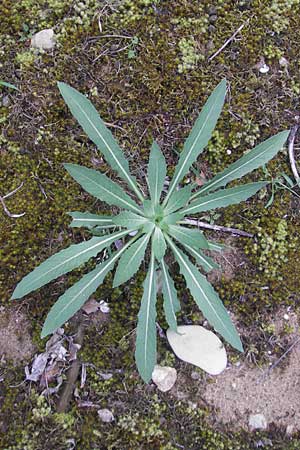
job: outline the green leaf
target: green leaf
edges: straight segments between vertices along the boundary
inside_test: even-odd
[[[146,278],[143,285],[144,289],[140,310],[138,316],[135,357],[138,370],[141,377],[147,383],[150,381],[154,367],[156,363],[156,280],[154,266],[154,256],[152,253],[151,257],[150,264]]]
[[[119,263],[116,270],[113,282],[113,287],[116,287],[124,283],[132,277],[138,270],[144,258],[145,253],[146,249],[150,236],[149,234],[143,236],[129,247],[120,259]]]
[[[19,90],[16,86],[10,83],[0,80],[0,84],[1,86],[16,90]]]
[[[226,80],[224,79],[217,86],[209,97],[197,119],[184,145],[178,164],[177,164],[174,176],[171,182],[169,190],[164,203],[166,204],[173,191],[189,170],[191,166],[202,152],[209,140],[215,127],[224,103],[226,92]]]
[[[154,232],[152,236],[152,250],[157,260],[160,261],[163,257],[165,253],[166,249],[166,244],[163,233],[162,232],[160,228],[156,226]]]
[[[164,208],[164,215],[168,215],[184,207],[188,202],[191,196],[191,191],[192,189],[190,185],[188,185],[181,189],[174,191],[173,192],[169,199],[167,204]]]
[[[222,252],[224,249],[229,248],[229,247],[219,243],[217,243],[213,241],[208,240],[208,250],[213,251]]]
[[[174,283],[172,279],[169,274],[167,266],[163,258],[160,263],[162,271],[162,288],[163,298],[164,302],[163,303],[164,311],[167,322],[169,326],[172,330],[177,331],[177,323],[176,312],[180,311],[180,304],[178,300],[177,293]]]
[[[167,239],[168,243],[173,251],[180,267],[180,271],[184,277],[187,285],[196,302],[203,314],[210,324],[219,333],[235,348],[240,351],[243,351],[242,343],[226,309],[225,308],[216,292],[206,279],[188,259],[168,237]]]
[[[83,212],[76,211],[68,213],[73,219],[70,225],[72,227],[80,227],[93,228],[97,226],[99,229],[103,229],[115,227],[115,225],[112,220],[113,216],[103,216],[95,214],[92,214],[88,212]]]
[[[209,272],[214,269],[220,269],[220,266],[214,262],[211,258],[205,255],[201,252],[201,250],[196,249],[188,245],[184,245],[184,246],[187,250],[196,260],[199,265],[201,265],[206,272]]]
[[[85,275],[62,295],[51,308],[44,323],[41,335],[42,338],[53,332],[71,318],[81,307],[86,301],[96,290],[102,283],[107,274],[113,267],[116,261],[132,242],[128,242],[125,246],[115,253],[107,260],[97,265],[95,269]]]
[[[110,131],[105,125],[95,108],[89,100],[75,89],[64,83],[58,81],[58,87],[62,96],[63,97],[71,112],[83,129],[103,154],[106,160],[110,165],[128,185],[138,197],[143,202],[143,196],[138,188],[135,179],[130,175],[128,163],[121,149]]]
[[[163,218],[162,224],[170,225],[174,225],[183,219],[184,215],[181,213],[173,213],[168,215]]]
[[[143,205],[143,215],[144,213],[145,217],[150,218],[154,217],[155,213],[155,207],[151,200],[144,200]]]
[[[60,276],[67,273],[83,264],[91,258],[96,256],[102,250],[110,245],[115,241],[127,235],[128,231],[127,230],[100,237],[94,237],[87,241],[77,244],[72,245],[52,256],[42,263],[20,281],[12,295],[12,299],[20,298],[37,289]]]
[[[161,151],[160,148],[156,142],[153,142],[151,150],[148,168],[148,182],[151,199],[153,204],[157,205],[159,202],[165,179],[166,175],[166,164],[164,156]]]
[[[70,175],[89,193],[95,197],[111,205],[115,205],[123,208],[132,210],[138,213],[142,212],[140,208],[136,204],[123,190],[120,186],[98,171],[74,164],[64,164],[64,166]]]
[[[181,243],[181,244],[186,245],[186,244],[196,248],[208,248],[208,243],[204,235],[201,231],[180,226],[176,225],[169,225],[169,234]]]
[[[222,172],[218,174],[203,186],[200,190],[193,194],[192,199],[207,192],[212,191],[224,186],[231,181],[242,177],[261,166],[265,164],[277,154],[279,150],[283,147],[289,135],[289,131],[283,131],[273,136],[257,146],[228,167]]]
[[[185,215],[190,214],[194,214],[199,212],[206,211],[217,208],[225,207],[233,204],[237,204],[248,199],[248,198],[252,196],[259,190],[264,187],[269,183],[266,182],[255,182],[227,189],[223,189],[211,194],[198,198],[185,208],[181,212]]]
[[[135,229],[137,230],[142,227],[147,223],[149,223],[148,219],[144,217],[129,211],[123,211],[117,216],[113,218],[113,220],[114,224],[118,226],[123,227],[130,229]]]

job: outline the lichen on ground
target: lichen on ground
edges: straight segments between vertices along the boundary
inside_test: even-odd
[[[73,1],[3,0],[0,13],[1,79],[17,85],[19,91],[0,90],[0,162],[1,196],[24,183],[23,187],[5,202],[12,213],[27,213],[19,219],[11,219],[1,209],[0,264],[1,305],[6,309],[15,283],[39,263],[58,250],[87,237],[82,230],[71,230],[66,212],[72,210],[104,212],[107,206],[93,200],[71,181],[63,169],[62,162],[73,162],[96,168],[113,176],[102,157],[72,118],[58,93],[56,81],[65,81],[88,95],[119,141],[137,178],[143,177],[151,143],[155,138],[162,147],[169,165],[169,177],[173,173],[179,151],[207,96],[222,78],[226,77],[230,86],[225,107],[212,140],[197,167],[210,176],[221,170],[250,148],[278,131],[290,128],[299,109],[299,45],[300,1],[267,0],[262,9],[260,1],[195,1],[131,0],[103,3],[96,0]],[[227,449],[253,449],[260,445],[265,448],[295,450],[300,447],[299,436],[289,437],[275,424],[263,433],[232,432],[231,427],[211,423],[211,410],[203,403],[195,405],[196,384],[187,376],[192,369],[172,359],[165,340],[159,342],[159,360],[174,364],[186,380],[180,399],[168,394],[158,394],[153,386],[144,386],[136,375],[133,358],[133,337],[145,273],[143,266],[136,277],[125,288],[112,290],[110,276],[94,296],[109,302],[111,309],[111,321],[101,330],[95,325],[88,330],[80,357],[88,365],[86,385],[80,394],[82,399],[113,410],[116,420],[111,424],[101,424],[95,408],[79,408],[74,398],[71,410],[63,416],[55,414],[55,400],[40,398],[41,388],[23,383],[24,367],[5,364],[0,389],[0,449],[69,449],[74,439],[77,448]],[[292,306],[298,315],[299,295],[299,261],[297,249],[299,237],[299,199],[288,191],[277,191],[272,206],[265,208],[272,192],[268,189],[248,202],[218,212],[216,223],[243,229],[255,234],[253,239],[233,237],[231,241],[240,262],[234,269],[233,275],[216,277],[213,283],[233,315],[243,338],[247,359],[260,365],[267,360],[263,330],[268,326],[270,314],[275,314],[278,308]],[[50,304],[79,276],[79,270],[26,297],[26,305],[34,344],[41,352],[45,344],[38,336]],[[33,33],[52,26],[58,37],[54,51],[40,52],[30,50],[30,38]],[[193,304],[180,276],[174,272],[183,307],[180,322],[201,322],[203,318]],[[271,176],[278,177],[282,172],[292,177],[286,153],[282,152],[267,166]],[[210,61],[208,59],[234,32],[242,23],[244,28],[221,53]],[[262,169],[247,177],[247,181],[256,181],[266,176]],[[259,72],[258,65],[263,57],[270,70],[265,74]],[[158,320],[162,328],[166,327],[159,302]],[[208,233],[213,238],[226,242],[225,234]],[[98,372],[113,373],[112,379],[104,380]],[[238,356],[229,351],[231,360]]]

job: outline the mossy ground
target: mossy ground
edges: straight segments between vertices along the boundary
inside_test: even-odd
[[[104,119],[108,122],[130,161],[132,170],[138,178],[144,175],[151,142],[155,139],[161,144],[172,174],[179,150],[204,101],[222,77],[226,77],[230,86],[227,103],[213,139],[203,157],[211,174],[222,169],[251,146],[280,131],[291,127],[299,110],[299,49],[300,1],[258,1],[189,1],[137,0],[107,3],[91,0],[69,2],[65,0],[3,0],[1,8],[0,52],[1,56],[0,78],[17,85],[20,91],[1,91],[0,174],[2,196],[24,182],[23,188],[5,202],[12,213],[27,213],[19,219],[10,218],[1,210],[0,263],[1,304],[6,305],[17,281],[49,255],[75,241],[82,239],[82,232],[69,230],[67,211],[80,210],[103,211],[106,207],[83,193],[64,171],[61,162],[76,162],[104,171],[108,170],[99,153],[71,117],[57,90],[56,81],[64,81],[88,94]],[[23,369],[6,368],[2,396],[0,449],[68,449],[74,438],[77,448],[230,449],[255,449],[260,441],[270,449],[300,449],[298,438],[289,439],[279,430],[254,435],[234,434],[227,429],[211,429],[204,424],[208,409],[193,409],[187,401],[180,402],[141,384],[135,373],[130,333],[134,330],[144,275],[142,271],[126,289],[112,291],[110,278],[97,292],[96,297],[110,299],[111,321],[99,338],[93,329],[88,331],[81,358],[90,365],[83,395],[103,407],[107,406],[115,411],[116,421],[113,425],[101,424],[94,410],[80,410],[74,405],[66,416],[57,416],[40,397],[26,384],[15,388],[23,379]],[[298,256],[299,204],[297,197],[287,191],[276,191],[273,205],[264,208],[270,196],[269,190],[264,195],[223,212],[217,223],[245,229],[255,235],[255,247],[252,239],[236,238],[235,244],[245,255],[246,262],[229,282],[225,278],[215,286],[243,327],[267,321],[268,313],[283,305],[299,306],[299,260]],[[78,272],[29,296],[27,300],[35,343],[43,348],[38,335],[49,306],[77,276]],[[30,35],[35,32],[53,26],[59,40],[54,51],[35,53],[30,48]],[[200,318],[178,276],[176,280],[184,303],[181,320],[188,322]],[[284,172],[291,176],[287,155],[283,152],[267,166],[274,178]],[[234,41],[212,60],[207,60],[243,22],[244,28]],[[115,371],[112,380],[102,382],[97,374],[98,370]],[[267,74],[260,73],[257,66],[263,57],[271,69]],[[166,342],[160,342],[159,355],[164,360],[166,353]],[[254,181],[265,175],[260,169],[247,178]],[[187,388],[187,399],[192,398],[193,384]],[[286,58],[287,65],[280,65],[280,57]]]

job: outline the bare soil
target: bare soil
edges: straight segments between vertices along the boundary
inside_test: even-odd
[[[220,375],[214,378],[211,383],[207,383],[203,391],[201,386],[201,396],[214,408],[216,420],[224,424],[230,423],[231,427],[236,429],[241,427],[247,429],[250,414],[256,414],[260,413],[264,415],[269,425],[273,423],[280,427],[286,428],[289,433],[300,430],[300,412],[299,408],[300,400],[300,342],[299,325],[295,314],[289,312],[287,321],[283,317],[285,311],[280,311],[274,322],[275,328],[275,336],[280,337],[284,328],[288,324],[293,331],[289,334],[285,348],[281,355],[274,357],[270,356],[270,365],[261,368],[250,363],[246,360],[237,365],[231,365]]]

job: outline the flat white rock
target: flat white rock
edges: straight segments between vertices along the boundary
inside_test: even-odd
[[[152,375],[152,379],[160,391],[165,392],[169,391],[174,385],[176,381],[177,377],[177,370],[171,367],[163,366],[156,365],[153,371]]]
[[[170,329],[167,330],[167,336],[169,343],[177,357],[202,369],[212,375],[218,375],[226,368],[227,362],[227,356],[226,351],[220,339],[212,332],[198,325],[190,325],[188,326],[178,326],[178,332],[173,331]]]
[[[37,33],[32,36],[31,41],[31,47],[36,48],[47,50],[49,49],[53,49],[55,45],[55,38],[53,29],[44,29]]]

